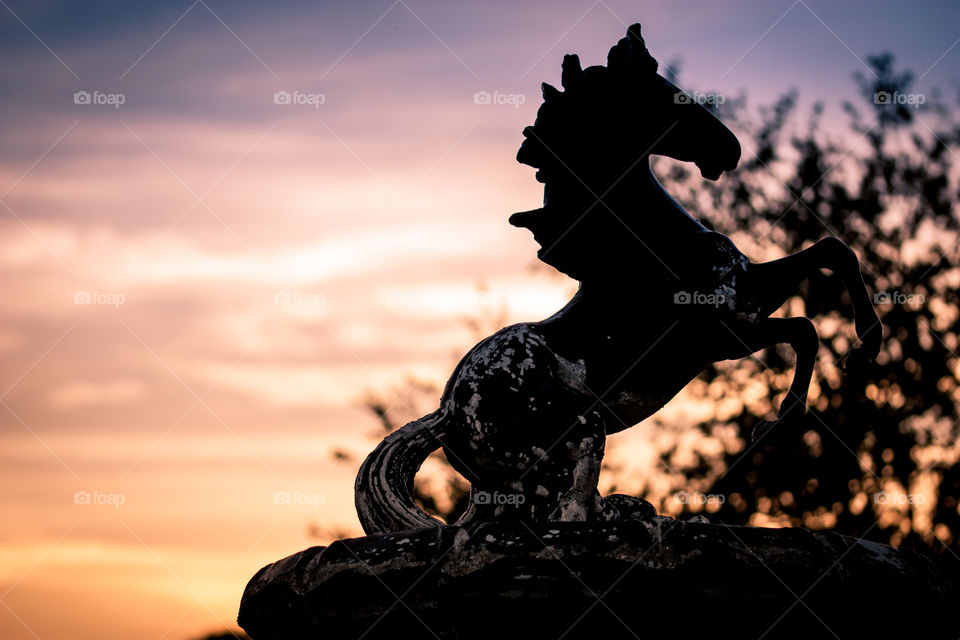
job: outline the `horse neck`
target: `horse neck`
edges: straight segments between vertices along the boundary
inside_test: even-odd
[[[570,325],[574,327],[592,325],[599,315],[616,321],[621,319],[629,323],[637,312],[647,305],[642,298],[631,294],[639,280],[649,287],[666,278],[670,271],[669,267],[663,268],[663,263],[683,259],[683,247],[687,245],[690,234],[709,231],[671,197],[655,177],[647,162],[643,161],[639,166],[611,189],[611,198],[604,198],[612,210],[630,229],[650,252],[650,256],[640,257],[642,252],[634,253],[624,261],[617,260],[595,265],[588,277],[582,281],[576,295],[557,313],[540,323],[558,326]]]
[[[643,310],[645,303],[622,283],[610,279],[592,277],[588,280],[582,281],[576,294],[563,308],[548,318],[537,323],[546,337],[554,342],[553,349],[564,351],[563,344],[582,345],[597,340],[600,332],[606,336],[621,335],[635,330],[638,316]]]
[[[629,190],[626,197],[630,200],[639,204],[639,212],[643,219],[634,230],[641,240],[668,243],[677,235],[707,231],[707,229],[688,212],[665,190],[652,171],[647,158],[638,168],[635,176],[630,176],[630,184],[626,185]]]

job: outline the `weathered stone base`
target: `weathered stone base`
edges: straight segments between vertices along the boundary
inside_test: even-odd
[[[887,546],[830,533],[816,535],[804,529],[772,529],[689,523],[658,517],[654,522],[634,521],[610,523],[485,523],[471,532],[454,526],[336,541],[328,547],[313,547],[265,567],[249,581],[240,607],[239,624],[256,640],[430,638],[502,640],[650,638],[661,635],[680,638],[957,638],[960,621],[947,619],[948,595],[940,574],[926,558]]]

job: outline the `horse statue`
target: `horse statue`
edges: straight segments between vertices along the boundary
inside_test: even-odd
[[[846,360],[864,366],[879,353],[882,330],[854,252],[836,237],[826,238],[793,255],[764,263],[751,262],[727,236],[706,229],[667,193],[650,170],[651,154],[695,163],[704,178],[714,180],[737,167],[741,151],[737,138],[705,107],[662,77],[635,23],[609,53],[606,66],[582,67],[576,54],[563,58],[560,90],[543,83],[543,101],[533,126],[526,127],[517,160],[537,169],[536,179],[544,185],[543,207],[510,216],[513,225],[529,229],[540,246],[539,259],[580,282],[576,295],[558,312],[545,320],[510,325],[475,345],[458,364],[444,389],[438,409],[390,434],[365,460],[356,479],[356,507],[365,532],[373,534],[443,525],[418,507],[412,492],[414,476],[426,457],[441,446],[450,464],[472,484],[470,506],[457,525],[500,519],[535,521],[585,521],[652,518],[656,510],[644,500],[620,494],[602,497],[597,487],[606,436],[628,428],[654,414],[712,362],[746,357],[773,344],[787,343],[797,355],[794,377],[775,421],[761,421],[751,435],[756,442],[773,430],[795,429],[806,412],[806,398],[820,342],[815,326],[807,317],[771,317],[815,269],[830,269],[843,280],[852,301],[859,346]]]

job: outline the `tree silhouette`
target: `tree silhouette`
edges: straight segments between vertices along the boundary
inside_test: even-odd
[[[872,285],[883,324],[884,348],[872,370],[841,373],[844,358],[856,341],[848,320],[834,310],[851,308],[837,277],[818,273],[786,307],[792,314],[816,318],[822,341],[817,373],[811,393],[813,408],[802,432],[779,434],[742,450],[726,450],[719,465],[707,458],[684,470],[688,481],[699,481],[710,493],[726,497],[712,518],[730,524],[773,522],[816,529],[827,529],[899,545],[912,545],[949,557],[943,564],[956,572],[960,471],[956,470],[960,359],[957,355],[958,313],[957,287],[958,195],[953,146],[960,140],[960,123],[938,94],[912,94],[913,75],[897,71],[890,53],[867,58],[873,73],[853,75],[865,105],[842,104],[850,134],[834,142],[822,128],[823,104],[816,104],[804,130],[791,132],[798,97],[792,91],[762,113],[756,127],[745,121],[745,100],[730,101],[723,116],[750,134],[756,154],[717,186],[691,180],[682,167],[672,168],[666,187],[716,230],[735,238],[759,240],[757,249],[792,254],[823,236],[834,235],[856,250]],[[779,351],[769,350],[749,365],[777,393],[786,390],[778,374],[787,364]],[[733,374],[737,367],[714,366],[701,377],[705,387],[718,380],[728,394],[744,393],[744,379]],[[745,405],[726,421],[748,434],[756,418]],[[715,421],[698,425],[706,435],[716,427]]]

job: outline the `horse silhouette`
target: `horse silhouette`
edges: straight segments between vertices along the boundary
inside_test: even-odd
[[[704,178],[714,180],[737,167],[741,151],[737,138],[703,105],[662,77],[635,24],[609,52],[607,65],[582,69],[577,55],[564,56],[560,90],[546,84],[535,124],[525,129],[517,160],[537,168],[536,179],[544,184],[543,207],[510,216],[511,224],[529,229],[541,247],[538,258],[581,282],[576,294],[563,309],[545,320],[508,326],[474,346],[459,363],[445,387],[438,410],[391,433],[363,462],[356,481],[356,504],[363,530],[371,534],[442,525],[417,507],[412,491],[414,476],[425,458],[441,446],[450,464],[471,483],[471,504],[457,524],[499,519],[580,521],[649,518],[656,513],[647,501],[623,495],[600,497],[597,486],[606,435],[631,427],[656,412],[712,362],[745,357],[770,345],[787,343],[796,354],[796,373],[774,421],[761,421],[751,435],[754,441],[798,426],[806,412],[806,398],[820,342],[814,323],[806,317],[771,317],[815,269],[830,269],[843,280],[852,301],[859,346],[846,361],[861,366],[876,358],[883,333],[853,250],[831,236],[794,255],[764,263],[752,263],[727,237],[704,227],[663,189],[649,167],[651,154],[695,163]]]

